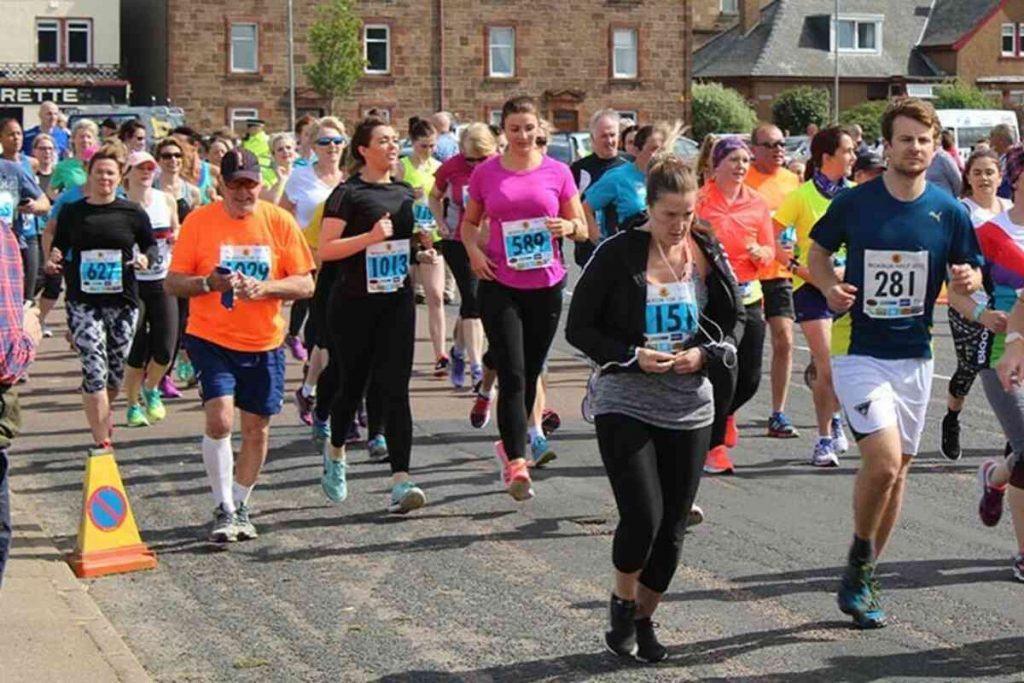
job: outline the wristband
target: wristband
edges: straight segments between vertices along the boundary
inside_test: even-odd
[[[975,307],[972,316],[974,322],[980,322],[980,318],[987,308],[986,304],[980,303]]]
[[[795,273],[800,266],[798,260],[794,258],[795,259],[791,259],[788,265],[788,269],[791,273]]]
[[[1004,341],[1004,345],[1008,345],[1015,342],[1024,340],[1024,336],[1019,332],[1014,331],[1007,334]]]

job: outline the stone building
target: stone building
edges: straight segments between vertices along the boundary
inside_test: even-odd
[[[565,0],[556,4],[539,0],[362,0],[356,4],[363,21],[364,50],[368,61],[365,75],[335,113],[351,121],[371,107],[382,109],[397,122],[439,109],[451,111],[461,120],[491,120],[509,95],[524,93],[540,98],[545,115],[561,130],[583,130],[592,111],[609,106],[643,119],[687,118],[691,60],[690,0]],[[286,0],[122,0],[122,26],[125,60],[138,102],[165,101],[184,108],[191,125],[204,130],[227,124],[239,126],[245,118],[263,118],[273,130],[287,127],[289,115],[289,79],[287,65],[287,19]],[[293,0],[297,113],[325,114],[325,102],[307,83],[301,68],[311,60],[306,39],[316,0]]]

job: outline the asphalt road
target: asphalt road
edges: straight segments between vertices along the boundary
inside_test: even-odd
[[[590,426],[578,417],[586,366],[559,335],[551,359],[550,401],[563,415],[563,428],[552,440],[560,458],[536,479],[537,499],[517,505],[500,488],[492,455],[495,425],[476,431],[467,424],[470,397],[429,376],[431,360],[422,306],[413,393],[415,419],[414,476],[428,496],[428,507],[404,519],[383,513],[388,487],[387,466],[368,464],[362,447],[350,453],[350,500],[330,505],[319,489],[320,461],[290,405],[274,423],[269,463],[253,497],[260,539],[219,550],[203,541],[212,506],[199,451],[201,411],[194,394],[169,404],[169,419],[145,430],[117,429],[118,459],[144,539],[160,554],[158,570],[89,581],[90,592],[147,669],[160,681],[620,681],[713,680],[729,681],[1024,680],[1024,586],[1011,581],[1012,532],[1008,520],[989,530],[977,520],[974,473],[982,458],[1000,451],[1004,440],[978,387],[964,412],[966,454],[961,462],[949,463],[936,451],[946,383],[937,377],[922,454],[913,466],[903,518],[879,572],[892,625],[881,631],[859,633],[835,607],[834,592],[851,532],[851,491],[857,458],[848,454],[838,469],[822,471],[808,467],[813,418],[809,392],[796,381],[788,411],[805,436],[783,442],[763,436],[769,405],[766,376],[760,394],[740,413],[741,441],[732,454],[739,468],[733,477],[705,478],[698,497],[709,519],[688,536],[681,566],[656,618],[672,658],[655,668],[614,660],[600,645],[610,581],[610,544],[617,516]],[[79,371],[60,335],[46,342],[22,398],[26,425],[13,454],[13,487],[33,508],[61,548],[73,547],[80,512],[83,459],[89,442],[77,392]],[[936,321],[937,374],[948,378],[954,363],[944,310]],[[293,388],[300,368],[295,363],[288,374]],[[797,365],[801,369],[809,356],[798,350]]]

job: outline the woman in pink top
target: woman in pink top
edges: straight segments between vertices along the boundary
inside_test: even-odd
[[[481,163],[471,174],[468,202],[461,227],[463,241],[473,272],[479,279],[479,301],[481,317],[501,389],[498,399],[497,421],[501,438],[496,444],[497,457],[503,467],[502,480],[515,500],[526,500],[534,495],[526,461],[528,418],[536,397],[536,385],[560,319],[565,268],[556,238],[587,239],[587,232],[578,193],[568,167],[542,154],[535,143],[541,129],[536,103],[526,96],[507,100],[502,110],[502,128],[510,143],[502,155]],[[531,447],[543,441],[543,452],[549,453],[544,435],[537,427],[529,427]],[[486,214],[489,220],[489,236],[485,249],[479,245],[481,218]]]

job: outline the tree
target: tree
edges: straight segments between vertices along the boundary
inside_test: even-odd
[[[362,35],[362,20],[353,8],[353,0],[331,0],[316,7],[315,16],[308,33],[309,48],[314,61],[303,69],[312,88],[326,100],[328,112],[333,114],[337,100],[347,95],[364,73],[366,62],[363,54]]]
[[[692,88],[692,134],[699,141],[708,133],[725,132],[748,132],[756,125],[757,115],[738,92],[717,83],[694,84]]]
[[[936,87],[936,99],[934,103],[936,109],[986,109],[1001,108],[998,99],[985,93],[969,83],[958,79]]]
[[[772,107],[773,122],[781,129],[795,135],[802,134],[809,124],[813,123],[819,126],[829,122],[830,98],[829,92],[825,89],[808,86],[799,86],[779,94]]]
[[[888,100],[877,100],[864,102],[852,108],[842,111],[840,115],[840,123],[845,126],[857,124],[862,128],[864,140],[877,141],[881,136],[881,118],[889,104]]]

